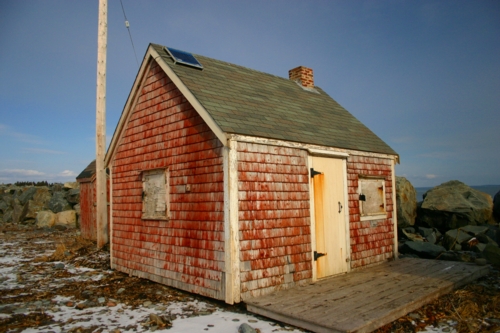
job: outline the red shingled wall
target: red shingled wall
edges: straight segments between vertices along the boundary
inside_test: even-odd
[[[80,226],[81,236],[86,239],[97,241],[96,214],[96,208],[93,204],[96,202],[95,187],[95,181],[91,181],[90,178],[88,181],[80,182]]]
[[[301,281],[306,281],[312,277],[311,256],[310,213],[307,160],[307,153],[303,150],[239,142],[238,148],[239,212],[240,244],[241,292],[242,300],[269,293],[278,288],[290,287]]]
[[[138,100],[126,125],[113,162],[113,265],[119,270],[202,295],[223,299],[224,240],[223,227],[223,177],[222,144],[157,64],[152,63]],[[142,170],[168,167],[170,174],[170,204],[171,218],[167,221],[141,219],[142,205]],[[186,194],[185,187],[188,183],[192,190]]]
[[[349,206],[350,219],[351,255],[351,268],[356,268],[372,264],[386,260],[393,257],[394,235],[393,221],[392,217],[393,213],[393,209],[392,164],[392,160],[388,159],[350,155],[347,161]],[[358,185],[359,175],[380,177],[385,179],[386,218],[369,221],[360,221]]]

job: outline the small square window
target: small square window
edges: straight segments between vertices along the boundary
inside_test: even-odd
[[[153,170],[144,171],[142,178],[143,183],[142,206],[142,219],[168,220],[170,216],[169,193],[169,173],[168,169],[157,169]]]
[[[359,178],[359,191],[360,209],[361,219],[364,220],[376,218],[384,217],[386,216],[385,201],[385,179],[369,178]]]

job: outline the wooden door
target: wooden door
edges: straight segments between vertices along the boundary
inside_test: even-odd
[[[317,274],[317,278],[322,278],[338,274],[347,272],[347,251],[345,210],[343,160],[333,158],[317,157],[313,157],[312,162],[311,179],[314,196],[315,228],[316,247],[315,260]]]

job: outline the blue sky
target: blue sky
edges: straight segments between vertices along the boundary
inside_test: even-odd
[[[249,1],[142,1],[122,0],[140,63],[150,41],[218,59],[287,78],[289,69],[302,65],[314,69],[315,83],[364,123],[400,154],[401,162],[396,168],[397,175],[407,177],[414,186],[433,186],[452,179],[458,179],[470,185],[500,184],[500,1],[281,1],[255,0]],[[95,156],[95,114],[98,1],[33,1],[1,0],[0,8],[0,184],[20,180],[72,181]],[[119,0],[108,0],[107,136],[112,135],[138,70]]]

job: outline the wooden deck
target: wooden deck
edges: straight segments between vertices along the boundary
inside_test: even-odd
[[[410,312],[435,299],[488,273],[489,267],[466,263],[422,259],[406,258],[323,280],[304,286],[281,291],[246,302],[248,311],[315,332],[370,332]]]

